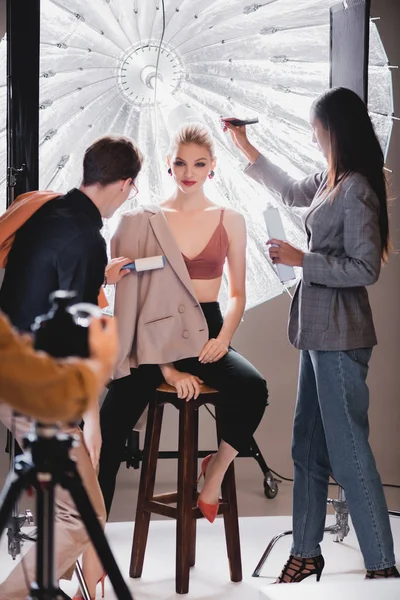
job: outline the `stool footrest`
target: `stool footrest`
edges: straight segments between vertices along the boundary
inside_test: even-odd
[[[177,508],[169,505],[177,502],[177,494],[170,493],[172,494],[162,494],[154,496],[151,500],[145,501],[144,512],[157,514],[175,519],[177,518]],[[218,515],[222,515],[228,512],[229,508],[228,502],[220,500]],[[195,504],[192,508],[193,518],[198,519],[203,518],[201,511],[200,511]],[[167,496],[167,502],[165,499]]]

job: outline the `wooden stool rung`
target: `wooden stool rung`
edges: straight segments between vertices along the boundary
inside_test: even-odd
[[[178,498],[178,493],[176,492],[172,492],[170,493],[158,494],[153,496],[151,500],[161,503],[169,504],[176,503]]]

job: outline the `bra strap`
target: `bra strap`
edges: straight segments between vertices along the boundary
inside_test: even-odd
[[[222,224],[224,215],[225,207],[222,207],[221,209],[220,222],[218,223]]]

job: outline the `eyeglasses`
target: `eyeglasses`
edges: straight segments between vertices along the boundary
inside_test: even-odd
[[[133,188],[128,197],[128,200],[132,200],[133,199],[138,195],[139,191],[134,181],[132,179],[130,186],[131,184],[131,188]]]

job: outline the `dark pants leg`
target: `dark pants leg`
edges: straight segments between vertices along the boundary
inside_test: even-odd
[[[161,371],[157,365],[145,365],[132,370],[130,376],[115,380],[111,383],[109,391],[105,399],[100,412],[100,425],[103,439],[99,467],[99,482],[103,494],[108,517],[110,511],[115,490],[116,479],[127,438],[145,409],[151,396],[163,381]]]
[[[239,452],[244,452],[248,450],[252,441],[253,435],[261,420],[268,402],[268,394],[266,382],[260,373],[247,360],[231,348],[228,353],[217,363],[202,364],[196,358],[179,361],[174,364],[178,370],[190,373],[199,377],[208,385],[220,391],[218,402],[220,425],[223,440],[229,444]]]

